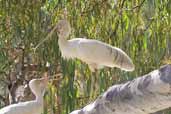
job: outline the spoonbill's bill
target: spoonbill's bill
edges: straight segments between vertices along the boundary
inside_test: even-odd
[[[67,40],[71,32],[71,28],[70,23],[66,20],[61,20],[57,23],[56,30],[58,34],[58,42],[60,50],[62,54],[62,57],[69,59],[73,59],[75,58],[79,59],[88,64],[89,67],[92,72],[93,72],[98,69],[105,67],[103,66],[112,67],[116,67],[126,71],[133,71],[134,69],[134,65],[132,61],[128,55],[125,52],[118,48],[102,42],[97,40],[88,39],[82,38],[76,38],[69,40]]]
[[[29,82],[29,86],[34,95],[35,95],[36,99],[31,101],[22,102],[17,104],[13,104],[5,107],[1,109],[0,110],[0,114],[42,114],[43,112],[43,98],[46,87],[48,82],[48,78],[46,77],[39,79],[33,79]]]

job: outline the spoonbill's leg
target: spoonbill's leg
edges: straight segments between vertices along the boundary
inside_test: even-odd
[[[101,69],[105,66],[101,65],[99,65],[95,63],[88,63],[89,69],[92,71],[90,72],[95,72],[99,69]]]
[[[88,63],[89,69],[92,71],[90,72],[95,72],[97,70],[97,66],[99,66],[95,63]]]
[[[99,72],[98,71],[100,70],[97,70],[103,67],[95,63],[90,63],[88,64],[90,71],[91,69],[91,76],[92,74],[91,79],[91,91],[89,92],[91,92],[90,96],[92,97],[96,96],[99,92],[100,89],[99,90],[99,86],[100,88],[98,79]]]

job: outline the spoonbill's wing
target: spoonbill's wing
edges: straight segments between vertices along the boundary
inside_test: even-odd
[[[78,39],[80,40],[77,48],[79,57],[77,57],[84,61],[90,63],[95,63],[99,65],[102,65],[110,67],[117,67],[123,69],[121,70],[132,71],[134,70],[134,65],[132,61],[128,55],[125,52],[118,48],[107,44],[100,41],[95,40],[83,39]]]

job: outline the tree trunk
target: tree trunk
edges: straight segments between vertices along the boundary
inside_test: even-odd
[[[100,96],[92,103],[79,110],[74,111],[69,114],[147,114],[156,112],[170,107],[171,105],[171,64],[167,64],[169,65],[162,66],[160,69],[152,71],[152,72],[144,76],[135,79],[124,84],[116,85],[115,85],[111,87],[104,93]]]

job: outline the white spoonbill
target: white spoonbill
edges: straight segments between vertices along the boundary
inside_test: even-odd
[[[88,64],[89,67],[92,72],[93,72],[98,69],[105,67],[103,66],[112,67],[116,67],[126,71],[133,71],[134,69],[134,65],[132,61],[128,55],[125,52],[118,48],[102,42],[97,40],[88,39],[82,38],[76,38],[69,40],[67,40],[71,32],[71,28],[70,23],[66,20],[60,20],[57,24],[56,28],[58,35],[59,39],[58,40],[59,47],[61,51],[62,55],[62,57],[69,59],[73,59],[75,58],[79,59]]]
[[[15,104],[10,105],[5,107],[1,109],[0,110],[0,114],[42,114],[43,112],[43,98],[45,90],[46,87],[48,82],[48,78],[46,77],[39,79],[33,79],[29,82],[29,86],[31,90],[35,96],[36,98],[35,100],[23,102]]]

